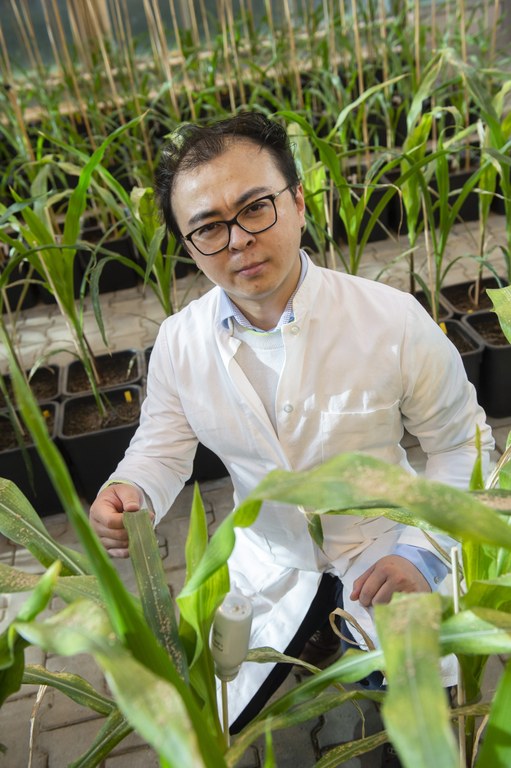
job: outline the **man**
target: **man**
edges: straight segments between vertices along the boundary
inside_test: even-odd
[[[112,556],[127,556],[127,538],[121,514],[150,503],[157,522],[165,515],[189,475],[198,439],[220,457],[232,476],[237,504],[273,469],[306,470],[344,451],[361,451],[411,470],[400,442],[405,427],[418,438],[428,456],[426,476],[466,488],[476,454],[473,438],[478,424],[486,460],[493,441],[457,351],[412,296],[378,283],[316,267],[300,249],[301,230],[305,222],[304,195],[284,128],[260,115],[245,113],[207,127],[185,126],[162,154],[156,186],[165,222],[216,287],[163,323],[153,349],[140,427],[113,477],[91,506],[91,522]],[[338,576],[342,581],[344,606],[372,636],[371,605],[389,601],[393,593],[436,589],[448,570],[422,532],[379,518],[368,520],[354,516],[324,517],[324,549],[314,546],[301,511],[288,505],[266,503],[252,528],[238,531],[235,549],[229,563],[232,582],[254,602],[254,620],[251,647],[268,645],[298,656],[310,635],[324,623],[337,598]],[[230,705],[234,733],[253,717],[281,680],[281,669],[247,663],[231,686]],[[447,547],[451,540],[438,536]]]

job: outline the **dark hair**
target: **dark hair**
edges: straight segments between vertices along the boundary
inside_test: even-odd
[[[177,129],[162,149],[157,169],[155,173],[155,192],[159,206],[167,227],[177,238],[181,235],[172,210],[172,192],[177,175],[183,171],[194,169],[222,154],[231,140],[241,139],[248,140],[270,152],[288,185],[295,189],[299,182],[299,177],[287,134],[284,128],[278,123],[256,112],[242,112],[234,116],[203,126],[195,124],[184,124]]]

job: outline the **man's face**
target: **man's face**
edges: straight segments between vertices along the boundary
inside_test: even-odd
[[[272,320],[277,314],[276,323],[297,283],[300,272],[299,248],[302,228],[305,222],[303,193],[300,185],[295,195],[289,189],[276,198],[277,221],[274,226],[258,234],[247,233],[235,223],[232,227],[229,245],[220,252],[211,256],[203,256],[188,240],[186,244],[190,254],[210,280],[224,289],[231,298],[250,319],[268,318],[267,327],[272,327]],[[215,221],[232,219],[244,206],[261,197],[279,192],[286,187],[286,180],[278,169],[271,154],[248,140],[239,140],[231,143],[223,154],[191,171],[186,171],[176,177],[173,192],[173,211],[181,233],[185,235],[199,227]]]

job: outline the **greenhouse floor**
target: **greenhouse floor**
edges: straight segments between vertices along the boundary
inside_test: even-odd
[[[23,686],[0,710],[0,742],[7,747],[7,753],[0,756],[0,768],[65,768],[85,751],[103,723],[100,717],[80,707],[52,689],[40,690],[33,686]],[[381,729],[381,718],[373,704],[362,706],[365,721],[353,706],[348,705],[287,731],[274,733],[276,763],[279,768],[310,768],[331,746]],[[145,348],[153,343],[163,312],[150,292],[135,288],[102,297],[105,326],[111,349]],[[42,354],[56,350],[53,360],[60,363],[70,360],[68,332],[56,306],[39,305],[23,314],[17,325],[17,343],[23,364],[28,367]],[[185,576],[184,551],[192,489],[186,486],[157,531],[163,561],[173,593],[178,594]],[[456,227],[451,237],[448,258],[461,257],[449,274],[447,282],[454,283],[475,275],[475,264],[467,255],[476,252],[477,225]],[[137,736],[131,735],[104,761],[103,768],[158,768],[158,758]],[[27,662],[45,664],[52,670],[64,670],[82,675],[101,691],[106,688],[96,665],[87,657],[75,657],[63,660],[32,648],[27,651]],[[232,490],[229,478],[200,484],[212,532],[231,509]],[[403,242],[384,241],[367,246],[359,274],[373,278],[404,249]],[[42,569],[28,553],[0,535],[0,562],[36,573]],[[68,546],[76,546],[76,538],[65,516],[57,514],[44,517],[44,521],[53,536]],[[177,305],[208,289],[207,279],[187,277],[179,281],[175,298]],[[0,595],[0,631],[15,617],[27,595]],[[490,419],[496,440],[495,461],[504,449],[511,423],[509,419]],[[384,280],[406,290],[406,263],[402,258],[384,276]],[[344,764],[348,768],[379,768],[380,762],[379,749],[359,758],[354,758]],[[95,352],[105,351],[89,307],[84,317],[89,339]],[[263,741],[244,755],[240,768],[256,768],[263,763]],[[484,691],[490,696],[504,661],[495,657],[488,669]],[[490,222],[490,246],[504,241],[504,219],[495,215]],[[406,445],[412,463],[420,473],[424,465],[424,457],[417,443],[409,438]],[[129,561],[113,561],[126,584],[133,587],[134,581]],[[425,252],[419,248],[415,263],[426,265]],[[504,267],[496,248],[493,261],[500,270]],[[294,685],[297,679],[291,673],[284,686]],[[50,609],[56,610],[62,605],[56,599]],[[7,362],[0,357],[0,365],[5,371]]]

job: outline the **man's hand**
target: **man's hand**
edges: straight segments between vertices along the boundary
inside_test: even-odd
[[[123,523],[123,513],[136,511],[140,509],[142,502],[142,495],[139,489],[127,483],[121,483],[108,486],[98,494],[90,509],[90,521],[92,526],[111,557],[127,558],[129,554],[128,547],[128,535]]]
[[[373,604],[388,603],[395,592],[430,592],[431,589],[427,581],[417,568],[405,558],[398,555],[389,555],[380,559],[355,580],[350,598],[352,600],[358,600],[363,606],[368,607]]]

